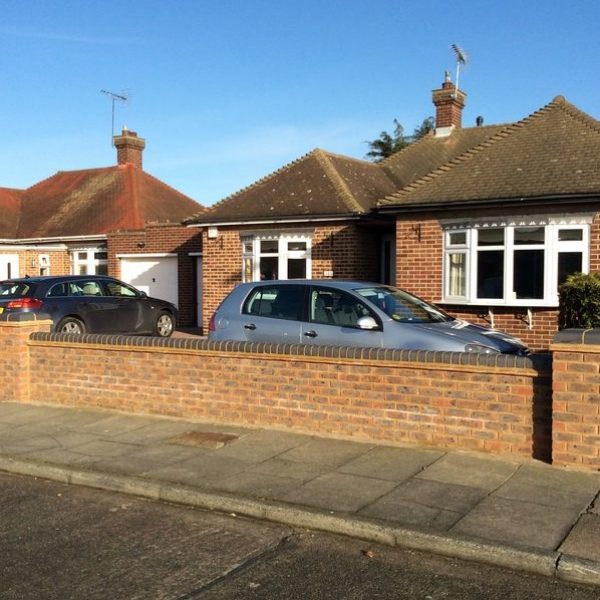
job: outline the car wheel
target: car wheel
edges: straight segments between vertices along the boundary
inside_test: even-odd
[[[155,327],[155,334],[160,337],[169,337],[173,333],[174,325],[174,320],[173,315],[167,312],[162,312],[158,316]]]
[[[84,323],[80,320],[76,318],[72,317],[68,317],[61,320],[56,329],[57,332],[62,333],[81,334],[85,333],[85,327]]]

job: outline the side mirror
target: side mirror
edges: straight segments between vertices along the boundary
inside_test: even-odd
[[[139,297],[144,298],[146,298],[148,296],[146,292],[144,291],[139,291],[138,289],[139,295]]]
[[[365,316],[358,319],[357,324],[360,329],[369,330],[375,330],[379,328],[379,327],[375,319],[369,316]]]

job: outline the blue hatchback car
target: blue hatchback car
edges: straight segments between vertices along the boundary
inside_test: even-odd
[[[437,307],[400,289],[382,284],[356,281],[324,280],[288,280],[245,283],[238,285],[225,299],[213,315],[209,327],[209,340],[228,340],[281,343],[295,343],[400,349],[409,349],[487,353],[527,354],[528,350],[520,340],[500,331],[453,318]]]

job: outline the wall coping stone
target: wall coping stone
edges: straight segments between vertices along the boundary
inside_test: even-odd
[[[504,354],[484,354],[453,352],[372,348],[365,348],[295,344],[276,344],[233,341],[211,341],[195,338],[164,338],[148,336],[134,336],[103,334],[72,334],[45,332],[33,332],[29,339],[36,342],[52,342],[87,345],[106,345],[142,348],[166,348],[207,351],[305,357],[403,362],[412,362],[463,366],[547,370],[550,358],[546,355],[519,356]]]
[[[553,344],[566,344],[589,345],[600,345],[600,329],[584,329],[572,328],[562,330],[556,333],[553,339]]]

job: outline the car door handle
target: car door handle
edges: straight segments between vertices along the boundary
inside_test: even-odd
[[[317,332],[313,330],[309,330],[309,331],[304,332],[304,336],[314,338],[318,336]]]
[[[248,324],[244,325],[244,328],[252,331],[256,329],[256,325],[252,323],[250,324]]]

